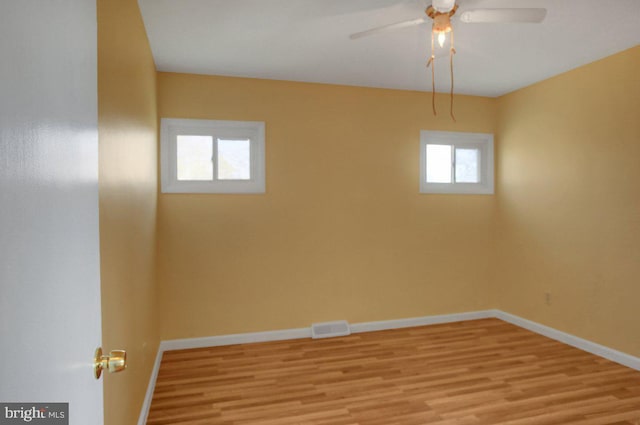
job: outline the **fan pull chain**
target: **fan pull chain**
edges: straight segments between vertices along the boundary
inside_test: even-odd
[[[457,122],[454,112],[454,77],[453,60],[456,53],[454,35],[453,29],[452,29],[449,24],[447,32],[451,32],[450,49],[450,79],[451,83],[450,90],[450,115],[454,122]],[[435,36],[436,32],[435,19],[431,33],[431,55],[427,63],[427,68],[431,66],[432,88],[432,107],[434,116],[437,116],[437,112],[435,102]],[[444,29],[441,34],[444,34]],[[442,15],[435,15],[437,17]]]
[[[454,81],[453,62],[453,58],[456,52],[454,45],[454,32],[452,29],[451,33],[451,37],[450,60],[450,76],[451,80],[450,103],[450,114],[454,122],[457,122],[453,111],[454,101]]]
[[[432,107],[434,116],[437,116],[435,101],[435,62],[434,64],[435,57],[434,32],[432,29],[431,34],[431,56],[427,64],[427,68],[431,66],[432,82]]]

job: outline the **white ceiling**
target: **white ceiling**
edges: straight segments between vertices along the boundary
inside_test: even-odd
[[[350,41],[349,34],[382,25],[425,16],[423,10],[430,0],[139,0],[157,69],[163,71],[247,77],[426,91],[431,91],[431,73],[425,66],[430,52],[429,23]],[[461,94],[498,96],[623,50],[640,44],[640,0],[460,0],[456,18],[468,8],[543,7],[549,11],[543,24],[465,24],[453,19],[455,35],[455,92]],[[448,59],[436,60],[437,92],[449,91]]]

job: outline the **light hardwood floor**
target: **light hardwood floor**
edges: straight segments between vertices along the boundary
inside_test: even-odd
[[[523,425],[562,424],[640,424],[640,372],[625,367],[496,319],[485,319],[463,322],[358,334],[345,337],[320,340],[306,339],[164,352],[147,425],[185,424],[246,425],[436,425],[514,424]]]

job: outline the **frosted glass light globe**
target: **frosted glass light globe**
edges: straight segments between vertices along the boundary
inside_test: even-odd
[[[455,5],[455,0],[432,0],[432,5],[435,10],[442,13],[447,13],[451,11]]]

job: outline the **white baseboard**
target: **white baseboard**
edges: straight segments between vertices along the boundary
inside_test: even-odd
[[[498,310],[494,310],[495,314],[494,317],[531,331],[572,346],[636,370],[640,370],[640,358],[633,356],[590,341],[523,318]]]
[[[480,311],[461,313],[420,317],[403,319],[360,323],[350,325],[351,333],[357,333],[411,327],[438,324],[464,321],[495,317],[493,310]]]
[[[496,318],[596,355],[636,370],[640,371],[640,358],[633,356],[523,318],[496,309],[480,311],[402,319],[382,321],[358,323],[350,325],[351,333],[358,333],[455,322],[488,318]],[[311,338],[311,328],[295,328],[283,330],[225,335],[199,338],[181,339],[161,341],[160,345],[139,419],[138,425],[145,425],[150,406],[163,352],[173,350],[199,348],[261,342]]]
[[[160,350],[164,351],[221,346],[250,343],[297,339],[311,337],[311,328],[295,328],[282,330],[224,335],[208,337],[183,339],[168,340],[160,342]],[[428,325],[432,324],[447,323],[485,318],[496,317],[493,310],[431,316],[383,321],[358,323],[350,325],[351,332],[356,333]]]
[[[146,393],[141,410],[140,417],[139,415],[138,425],[145,425],[146,423],[151,404],[152,399],[158,374],[163,355],[163,351],[160,346],[159,346],[155,361],[150,378]]]
[[[272,341],[287,340],[305,338],[311,338],[311,328],[296,328],[291,329],[250,333],[234,334],[208,337],[170,340],[161,341],[159,350],[166,351],[184,349],[212,347],[230,345]]]

